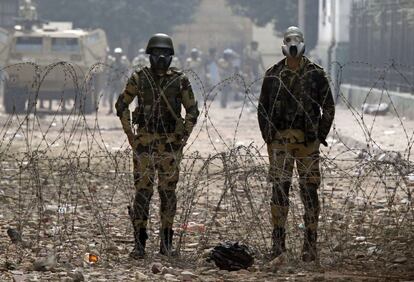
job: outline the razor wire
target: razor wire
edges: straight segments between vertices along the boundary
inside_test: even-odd
[[[73,64],[59,62],[46,67],[28,63],[5,67],[0,72],[7,73],[8,68],[26,69],[34,74],[32,84],[25,90],[28,98],[25,113],[1,114],[0,139],[0,197],[3,215],[2,223],[16,228],[33,243],[36,254],[46,247],[50,247],[71,262],[87,247],[81,241],[94,242],[103,259],[110,261],[120,260],[111,250],[120,243],[123,249],[132,248],[132,229],[126,208],[132,201],[135,193],[133,184],[132,151],[122,131],[118,117],[103,115],[105,92],[97,94],[96,112],[89,115],[84,114],[83,107],[85,100],[95,91],[93,80],[98,73],[112,70],[110,65],[97,64],[81,77]],[[399,256],[408,257],[408,267],[414,267],[414,240],[412,192],[414,185],[414,174],[411,152],[414,141],[414,130],[406,126],[407,120],[400,116],[387,88],[386,77],[389,72],[404,76],[395,63],[374,70],[380,73],[365,97],[364,102],[368,101],[373,89],[381,89],[380,101],[388,100],[402,133],[398,137],[404,140],[404,146],[391,151],[375,140],[375,132],[379,118],[376,113],[369,117],[351,104],[341,90],[342,74],[349,66],[365,64],[361,62],[349,62],[345,64],[334,63],[338,69],[331,82],[338,106],[355,125],[362,138],[355,140],[343,134],[335,121],[328,140],[330,146],[321,152],[322,183],[320,189],[321,213],[319,223],[319,245],[321,264],[327,268],[339,266],[360,270],[390,268],[397,272],[407,266],[393,262]],[[177,235],[175,241],[181,256],[179,262],[194,265],[202,264],[203,252],[223,240],[236,240],[251,245],[259,262],[264,264],[270,249],[271,224],[270,219],[271,188],[267,181],[268,167],[268,156],[258,128],[247,144],[239,140],[244,131],[250,130],[256,118],[258,96],[262,79],[250,81],[238,73],[209,88],[192,70],[185,70],[186,75],[192,79],[194,92],[198,94],[200,118],[185,149],[177,191],[178,207],[174,228]],[[303,208],[298,195],[298,177],[295,173],[292,184],[288,224],[288,254],[291,259],[298,261],[304,227],[302,222]],[[44,81],[50,79],[56,71],[64,75],[61,98],[48,113],[38,107]],[[234,116],[232,128],[223,127],[223,122],[215,112],[220,109],[217,101],[229,85],[243,97],[238,102],[229,102],[228,106]],[[155,250],[157,246],[159,200],[156,195],[151,201],[149,250]],[[68,102],[67,85],[73,85],[74,99]],[[6,261],[9,257],[8,246],[3,243]],[[18,259],[29,255],[27,250],[22,250]],[[107,80],[105,90],[115,81]]]

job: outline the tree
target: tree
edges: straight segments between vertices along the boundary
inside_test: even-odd
[[[239,15],[249,17],[257,26],[264,26],[269,23],[273,23],[274,29],[279,36],[290,26],[298,26],[298,0],[287,1],[285,0],[262,0],[258,1],[248,0],[226,0],[234,13]],[[318,26],[319,0],[304,0],[305,8],[305,26],[301,27],[304,32],[307,50],[311,50],[316,46],[318,38]],[[379,2],[383,0],[375,0]]]
[[[258,1],[246,0],[226,0],[234,13],[241,16],[245,16],[251,19],[257,26],[264,26],[270,23],[274,23],[274,29],[279,35],[285,31],[288,26],[297,25],[298,19],[298,0],[289,1],[283,0],[262,0]]]
[[[145,47],[146,42],[151,35],[158,32],[171,33],[174,26],[187,23],[191,21],[195,10],[198,6],[201,0],[183,0],[177,1],[159,0],[66,0],[36,0],[39,15],[43,20],[58,21],[69,21],[73,22],[75,27],[80,28],[101,28],[105,30],[112,48],[119,46],[123,47],[131,56],[136,54],[138,49]]]

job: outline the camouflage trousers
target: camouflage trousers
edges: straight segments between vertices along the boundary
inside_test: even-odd
[[[269,172],[269,179],[272,184],[272,194],[271,207],[272,223],[275,228],[284,228],[286,223],[289,207],[289,191],[291,186],[293,170],[296,162],[297,171],[299,176],[300,196],[303,203],[305,212],[304,217],[305,229],[310,230],[317,231],[318,219],[320,210],[317,190],[320,184],[319,151],[319,140],[306,145],[302,144],[287,143],[285,144],[274,142],[268,145],[268,149],[270,165]]]
[[[150,203],[153,193],[153,188],[156,183],[155,179],[157,173],[158,181],[157,183],[160,200],[160,208],[161,228],[172,228],[173,223],[176,212],[177,199],[176,196],[176,186],[179,179],[179,167],[182,156],[182,145],[176,141],[174,136],[170,136],[157,134],[140,133],[137,138],[134,147],[133,161],[134,169],[134,182],[136,193],[133,205],[133,222],[134,228],[146,228],[149,216],[149,211]]]

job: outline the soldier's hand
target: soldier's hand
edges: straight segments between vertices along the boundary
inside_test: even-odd
[[[176,134],[176,138],[175,136],[176,141],[180,143],[183,147],[185,146],[189,137],[189,135],[187,134]]]
[[[326,140],[321,138],[320,141],[320,143],[326,147],[328,147],[328,142],[327,144]]]
[[[182,138],[182,140],[183,144],[187,144],[188,138],[189,140],[189,135],[185,134]]]

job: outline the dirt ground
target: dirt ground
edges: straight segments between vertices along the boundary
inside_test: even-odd
[[[39,111],[35,116],[8,116],[0,108],[0,145],[1,163],[0,184],[0,281],[123,281],[414,281],[414,234],[411,196],[414,180],[411,176],[410,153],[414,131],[414,121],[390,116],[364,116],[338,105],[334,127],[328,139],[329,147],[322,148],[324,179],[320,194],[323,204],[320,227],[320,260],[316,263],[305,264],[300,261],[302,207],[298,196],[297,182],[293,186],[293,197],[289,220],[288,253],[278,260],[269,262],[265,256],[270,247],[269,200],[269,188],[266,180],[267,152],[259,131],[255,108],[248,103],[233,102],[225,109],[220,108],[218,102],[208,102],[207,107],[203,107],[199,121],[185,149],[178,192],[179,202],[177,218],[175,243],[180,246],[180,258],[166,258],[157,254],[158,234],[158,198],[155,192],[151,207],[150,237],[147,258],[142,261],[133,261],[127,256],[132,247],[132,230],[126,209],[134,194],[129,146],[116,115],[107,115],[108,107],[100,107],[97,115],[81,116],[66,114],[53,115]],[[219,242],[227,239],[241,241],[251,246],[255,257],[255,265],[247,270],[232,272],[220,270],[206,260],[207,252]],[[13,244],[7,234],[9,228],[17,229],[22,228],[23,243]],[[98,256],[98,263],[89,262],[88,253]]]

